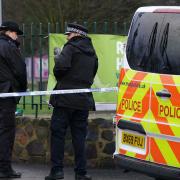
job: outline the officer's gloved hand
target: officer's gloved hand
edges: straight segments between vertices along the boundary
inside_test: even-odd
[[[55,60],[59,59],[59,57],[61,52],[61,48],[57,47],[55,47],[54,50],[54,60],[57,61]]]

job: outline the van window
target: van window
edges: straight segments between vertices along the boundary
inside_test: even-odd
[[[180,14],[162,13],[152,13],[148,12],[144,13],[139,12],[134,16],[128,38],[126,53],[128,62],[131,68],[136,70],[150,72],[159,73],[180,75],[180,47],[179,49],[180,43]]]

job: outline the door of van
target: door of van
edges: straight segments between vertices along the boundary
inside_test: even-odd
[[[127,156],[143,160],[148,161],[150,160],[149,153],[150,149],[150,145],[149,138],[146,133],[150,131],[149,117],[150,113],[150,95],[152,77],[152,73],[147,72],[149,60],[155,46],[156,38],[160,32],[160,27],[162,23],[163,19],[163,15],[157,17],[156,14],[151,13],[137,12],[134,17],[133,20],[128,38],[126,54],[127,54],[127,61],[121,69],[119,81],[119,88],[117,110],[117,124],[118,128],[116,142],[116,153]],[[138,147],[134,139],[139,139],[144,140],[144,146]],[[130,67],[125,67],[126,63],[130,65]]]
[[[116,151],[123,155],[129,156],[143,160],[148,161],[150,160],[149,153],[150,149],[150,145],[149,138],[147,134],[150,130],[150,125],[149,121],[150,117],[150,109],[151,81],[153,81],[152,75],[149,71],[151,61],[150,59],[154,51],[155,46],[159,35],[162,23],[164,19],[164,15],[156,16],[156,14],[148,12],[137,12],[133,18],[128,39],[126,52],[127,58],[128,63],[123,63],[129,65],[130,67],[123,66],[120,73],[120,77],[118,99],[117,113],[119,129],[117,133],[118,135],[116,141]],[[130,145],[131,139],[137,138],[133,135],[138,132],[137,127],[144,131],[145,146],[139,149]],[[142,137],[142,132],[140,134]],[[132,106],[135,105],[135,108]]]
[[[149,108],[150,96],[150,88],[151,76],[148,75],[148,73],[135,71],[130,69],[122,68],[120,74],[119,88],[118,97],[117,110],[116,117],[117,121],[116,144],[116,150],[115,154],[119,154],[138,159],[145,160],[149,161],[149,140],[145,133],[149,130],[148,120],[149,112],[150,106]]]
[[[150,139],[150,158],[151,162],[180,168],[180,76],[170,75],[162,75],[164,74],[159,75],[155,74],[153,80],[152,84],[151,99],[151,115],[150,122],[151,120],[150,130],[148,134],[151,138]]]
[[[180,14],[173,11],[171,14],[170,10],[168,13],[160,13],[164,15],[164,21],[162,27],[161,33],[159,37],[158,45],[156,47],[157,52],[156,57],[159,57],[159,60],[156,65],[163,67],[161,71],[154,75],[152,83],[151,98],[151,109],[150,122],[151,122],[149,135],[150,137],[150,161],[156,163],[170,166],[180,168],[180,47]]]

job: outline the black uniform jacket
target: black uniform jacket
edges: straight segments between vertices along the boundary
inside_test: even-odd
[[[27,83],[26,66],[24,61],[21,55],[20,51],[18,47],[18,42],[5,35],[1,34],[0,37],[0,93],[17,92],[26,91],[27,87]],[[17,104],[20,98],[15,98]]]
[[[71,39],[65,44],[63,49],[61,53],[55,60],[55,65],[53,70],[57,81],[57,83],[54,89],[56,90],[69,89],[77,89],[90,88],[93,83],[94,78],[96,74],[98,66],[98,60],[90,38],[86,37],[82,37],[78,36]],[[81,93],[77,94],[67,94],[51,95],[50,104],[56,107],[66,107],[75,109],[86,110],[95,110],[95,105],[92,93]]]

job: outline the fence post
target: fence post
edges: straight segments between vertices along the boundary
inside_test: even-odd
[[[40,23],[39,26],[39,53],[40,67],[40,71],[39,74],[40,72],[39,76],[40,74],[39,84],[40,82],[39,86],[39,90],[42,91],[42,23]],[[42,109],[42,96],[40,96],[40,109]]]
[[[93,24],[93,30],[95,34],[97,31],[97,23],[95,21]]]
[[[48,44],[48,77],[49,75],[49,69],[50,67],[49,62],[50,64],[49,59],[50,59],[49,56],[49,51],[50,47],[49,46],[49,42]],[[48,22],[48,42],[49,40],[49,35],[51,31],[51,23]]]
[[[108,22],[104,22],[104,33],[107,33],[108,29]]]
[[[123,23],[124,27],[124,35],[125,35],[127,30],[127,26],[126,22]]]
[[[117,22],[114,22],[114,34],[118,34]]]
[[[33,23],[31,23],[31,90],[34,91],[34,41],[33,43],[34,37],[34,30]],[[34,105],[34,96],[31,97],[32,110],[34,108],[33,103]]]
[[[64,22],[64,32],[66,32],[67,24],[67,22]]]
[[[23,37],[22,35],[23,39],[22,41],[23,51],[23,57],[25,57],[24,52],[25,54],[25,25],[23,22],[22,32],[23,30]],[[23,97],[23,109],[25,109],[26,102],[25,97],[24,95]]]
[[[84,21],[83,24],[87,29],[87,21]]]
[[[56,22],[56,33],[59,33],[59,24],[60,23]]]

